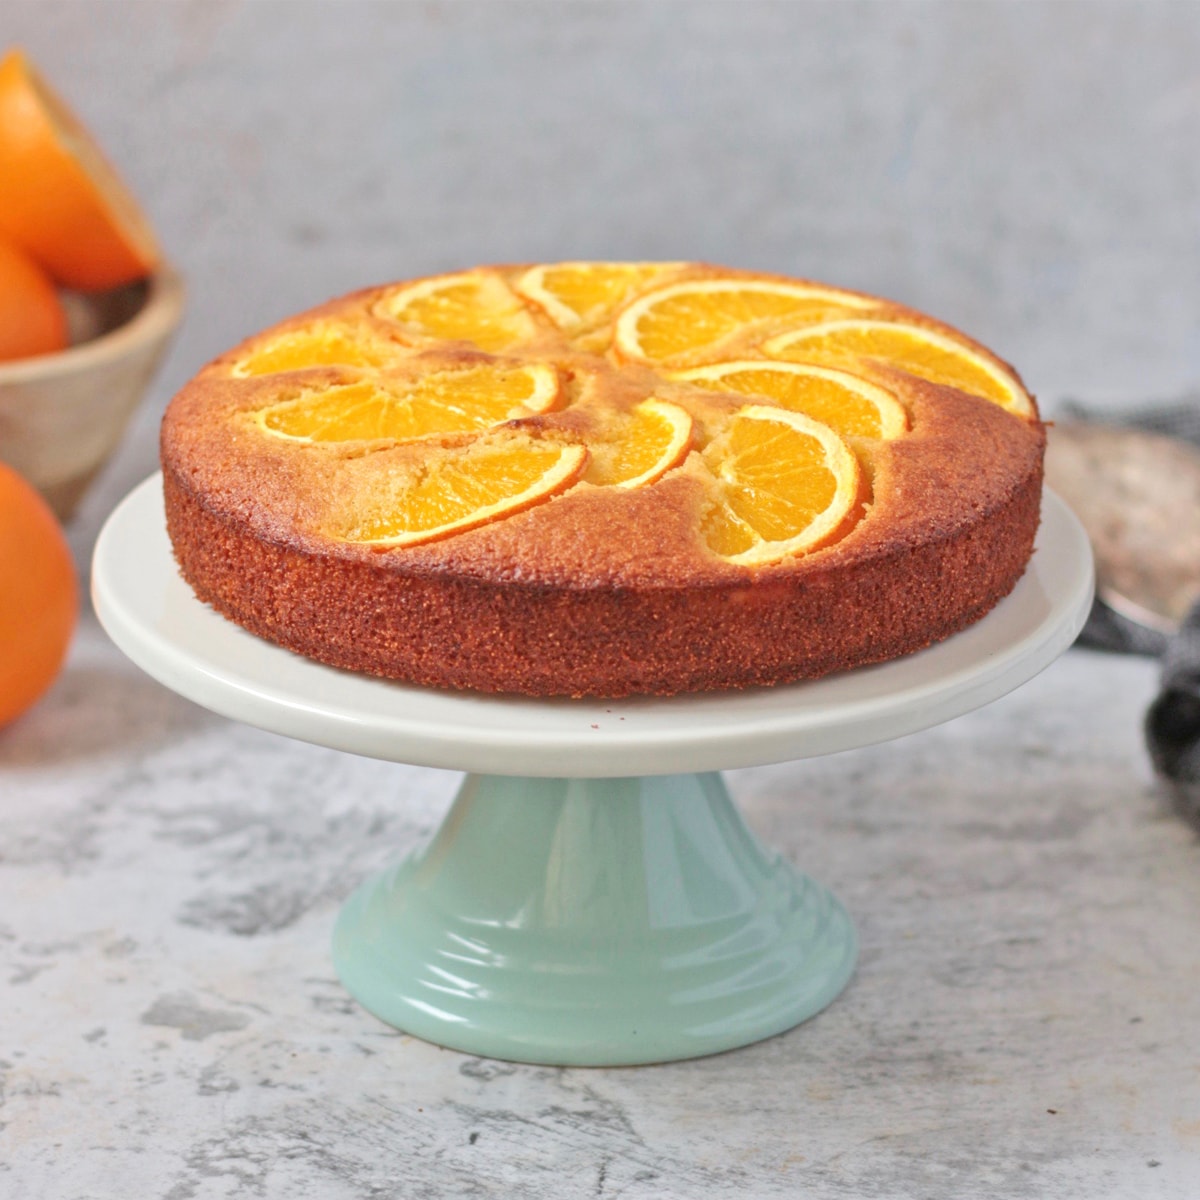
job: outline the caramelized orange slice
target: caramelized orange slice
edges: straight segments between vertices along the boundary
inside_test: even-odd
[[[592,456],[585,479],[589,483],[630,489],[650,484],[684,460],[691,446],[693,423],[691,416],[677,405],[651,398],[642,402],[636,407],[616,438],[610,441],[597,441],[592,446]]]
[[[274,374],[320,366],[339,366],[381,368],[392,365],[412,352],[409,348],[387,338],[367,326],[344,321],[324,320],[291,329],[257,344],[236,362],[232,374],[243,377]]]
[[[611,317],[618,307],[639,290],[643,289],[665,273],[682,265],[674,263],[565,262],[536,266],[525,272],[515,283],[515,290],[543,310],[561,330],[572,332],[595,326]]]
[[[480,439],[464,449],[425,460],[407,472],[381,472],[369,480],[369,500],[350,525],[336,534],[344,540],[390,547],[411,546],[449,536],[511,515],[554,497],[576,482],[587,463],[587,449],[579,445],[566,445],[525,436],[493,437]]]
[[[702,355],[718,357],[721,346],[736,334],[759,325],[773,326],[782,319],[794,324],[816,323],[847,312],[869,307],[876,302],[832,289],[766,280],[730,279],[706,279],[681,282],[652,290],[635,300],[622,311],[616,321],[614,348],[623,361],[673,364]]]
[[[761,566],[817,549],[844,534],[862,509],[863,485],[861,469],[853,452],[831,429],[803,415],[776,407],[755,405],[738,410],[726,431],[706,448],[703,456],[717,482],[715,502],[703,522],[703,534],[711,549],[726,560],[743,565]]]
[[[908,429],[907,411],[892,394],[883,388],[843,371],[792,363],[774,363],[750,360],[723,363],[675,374],[671,378],[701,387],[765,398],[791,411],[801,413],[828,426],[844,438],[893,439]]]
[[[533,338],[537,331],[536,323],[500,274],[485,269],[432,278],[387,293],[375,303],[374,313],[396,323],[403,333],[415,341],[462,341],[489,352],[501,351]]]
[[[267,434],[305,443],[400,442],[442,435],[480,431],[512,419],[543,412],[555,406],[561,388],[556,370],[548,364],[505,366],[488,363],[460,369],[435,371],[408,379],[383,376],[305,393],[298,398],[271,405],[254,414],[255,423]]]
[[[935,383],[947,385],[990,400],[1018,416],[1031,419],[1036,416],[1035,404],[1018,379],[998,362],[962,341],[919,325],[858,319],[833,321],[786,333],[766,341],[761,350],[775,358],[828,364],[861,369],[864,363],[876,362],[896,368]]]

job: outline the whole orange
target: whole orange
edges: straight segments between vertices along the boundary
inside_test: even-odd
[[[63,349],[68,341],[66,317],[55,287],[46,273],[22,251],[7,241],[0,240],[0,362],[54,352]]]
[[[57,677],[68,647],[78,613],[78,588],[73,560],[61,528],[44,499],[13,469],[0,463],[0,727],[8,723],[32,705]]]

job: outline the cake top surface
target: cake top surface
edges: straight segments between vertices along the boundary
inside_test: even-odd
[[[945,533],[1003,501],[1041,455],[1042,433],[1034,403],[1012,369],[977,343],[938,321],[882,299],[806,281],[692,263],[562,263],[492,267],[366,289],[264,330],[209,365],[173,400],[163,427],[163,462],[213,510],[247,524],[260,536],[313,552],[373,560],[384,567],[544,584],[662,586],[791,576],[849,556],[869,557]]]

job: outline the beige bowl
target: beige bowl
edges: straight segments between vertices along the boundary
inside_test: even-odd
[[[181,320],[184,297],[182,281],[173,269],[163,266],[150,280],[93,296],[74,294],[66,300],[74,345],[59,353],[0,364],[0,459],[14,467],[40,490],[62,521],[70,517],[90,483],[116,447],[128,421],[143,396]]]

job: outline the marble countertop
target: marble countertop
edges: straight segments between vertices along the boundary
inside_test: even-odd
[[[857,977],[828,1011],[786,1035],[717,1058],[639,1069],[551,1069],[470,1058],[391,1031],[355,1005],[332,974],[327,943],[338,904],[359,881],[435,828],[456,787],[456,776],[351,757],[228,723],[167,692],[131,666],[85,616],[64,675],[41,704],[0,738],[0,1196],[31,1200],[424,1197],[1068,1197],[1193,1197],[1200,1193],[1199,852],[1194,831],[1155,788],[1140,742],[1139,720],[1156,684],[1151,663],[1073,650],[1033,682],[984,710],[894,743],[795,764],[730,773],[731,789],[757,833],[836,890],[856,918],[863,946]]]

